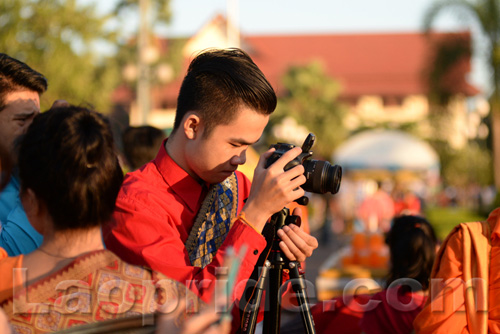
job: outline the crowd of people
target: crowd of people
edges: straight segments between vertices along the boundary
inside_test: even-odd
[[[247,54],[239,49],[212,49],[199,53],[190,64],[179,91],[174,128],[169,137],[149,127],[127,129],[123,137],[124,143],[134,143],[137,151],[126,151],[126,169],[120,163],[108,118],[98,112],[59,99],[49,110],[40,113],[40,97],[48,87],[47,78],[24,63],[0,52],[0,223],[0,328],[2,332],[43,333],[126,318],[153,319],[157,332],[174,333],[235,333],[241,331],[241,315],[260,278],[259,269],[270,254],[268,246],[273,238],[269,218],[284,207],[294,207],[293,215],[302,216],[301,207],[292,203],[306,194],[300,186],[306,181],[302,164],[286,170],[286,164],[301,153],[301,148],[292,148],[267,168],[266,161],[275,149],[270,149],[261,155],[251,181],[236,168],[246,162],[246,150],[260,138],[277,103],[276,94],[264,75]],[[437,254],[436,237],[429,222],[416,215],[403,215],[383,222],[391,255],[386,289],[372,296],[355,296],[350,302],[336,300],[316,305],[312,310],[319,332],[416,333],[475,333],[498,332],[495,268],[498,212],[494,211],[486,223],[461,224],[450,234]],[[317,240],[297,225],[291,223],[277,231],[281,253],[291,261],[302,263],[319,247]],[[360,299],[378,306],[357,311],[351,330],[342,331]],[[233,278],[224,268],[230,258],[240,268]],[[394,303],[412,307],[402,310],[394,307]],[[445,310],[438,314],[434,311],[439,305]],[[220,281],[232,283],[221,288]],[[474,288],[475,295],[464,288]]]
[[[276,95],[260,70],[243,50],[233,49],[205,51],[192,61],[181,88],[173,133],[159,145],[156,158],[123,177],[108,121],[100,113],[60,101],[47,111],[40,114],[40,95],[47,89],[47,79],[27,65],[4,54],[0,57],[1,111],[2,143],[9,151],[1,161],[5,171],[12,170],[10,178],[1,194],[1,221],[2,271],[0,303],[15,331],[50,332],[75,325],[137,314],[162,311],[175,301],[187,299],[185,314],[193,313],[193,308],[214,302],[219,270],[232,252],[239,252],[244,246],[250,248],[242,258],[233,293],[225,303],[233,305],[233,332],[239,327],[239,299],[267,244],[265,227],[268,217],[305,194],[300,185],[305,182],[303,166],[298,166],[285,172],[283,166],[300,153],[300,149],[291,150],[267,169],[264,163],[273,150],[263,153],[252,182],[235,169],[245,162],[245,150],[259,139],[276,104]],[[294,225],[279,231],[283,253],[293,261],[304,261],[317,246],[317,240]],[[215,322],[208,330],[216,330],[225,322]],[[11,160],[14,168],[7,168]]]

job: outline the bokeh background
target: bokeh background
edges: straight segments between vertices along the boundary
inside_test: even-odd
[[[0,50],[29,64],[49,78],[49,88],[42,98],[42,109],[47,109],[55,99],[64,99],[74,104],[91,105],[111,118],[120,153],[124,150],[121,135],[128,126],[152,125],[168,135],[173,123],[177,93],[188,62],[198,51],[210,47],[240,47],[249,53],[271,82],[279,97],[278,107],[260,141],[248,153],[248,164],[243,170],[250,178],[259,154],[270,145],[279,141],[300,145],[310,131],[316,135],[313,158],[342,166],[344,173],[340,192],[334,195],[309,194],[308,219],[311,232],[319,238],[321,251],[311,262],[313,266],[353,240],[356,233],[383,233],[395,214],[414,213],[426,216],[442,238],[459,222],[484,219],[492,208],[498,205],[497,190],[500,186],[500,11],[500,1],[472,0],[377,0],[340,1],[260,0],[108,0],[6,0],[0,2]],[[362,205],[378,193],[385,194],[391,204]]]

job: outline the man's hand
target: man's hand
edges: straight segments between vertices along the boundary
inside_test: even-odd
[[[262,231],[267,220],[275,213],[280,211],[289,203],[303,196],[305,192],[300,186],[305,183],[304,168],[301,164],[284,172],[285,165],[299,155],[302,151],[299,146],[287,151],[276,161],[266,169],[265,167],[266,161],[274,152],[273,148],[262,154],[255,170],[249,197],[242,211],[245,213],[246,218],[258,231]]]
[[[279,245],[285,256],[291,261],[296,261],[300,262],[305,261],[306,258],[311,256],[314,250],[318,247],[318,243],[316,238],[310,235],[305,232],[299,227],[294,224],[289,225],[285,226],[277,232],[278,235],[282,240]]]
[[[316,238],[310,235],[294,224],[290,224],[277,231],[278,236],[282,240],[279,245],[285,256],[291,261],[296,261],[300,262],[305,261],[306,258],[311,256],[313,252],[318,246],[318,242]],[[301,216],[302,212],[301,208],[296,208],[292,214],[296,216]]]

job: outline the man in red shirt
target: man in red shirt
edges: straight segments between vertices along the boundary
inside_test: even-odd
[[[261,156],[255,171],[252,184],[243,174],[236,170],[238,166],[245,163],[247,148],[259,140],[277,101],[275,93],[263,74],[246,53],[238,49],[204,51],[192,61],[180,89],[173,132],[163,144],[154,160],[126,176],[116,204],[113,223],[103,233],[107,247],[129,263],[145,265],[183,283],[206,301],[211,300],[218,267],[222,266],[229,246],[238,251],[245,244],[248,248],[237,278],[237,290],[241,291],[252,272],[260,255],[266,246],[266,240],[261,234],[269,217],[289,203],[303,196],[305,191],[299,187],[306,181],[302,164],[284,172],[284,166],[301,153],[300,147],[289,150],[267,169],[264,163],[275,149],[270,149]],[[290,260],[303,261],[319,246],[316,239],[294,225],[284,227],[278,233],[282,241],[280,245],[283,252]]]

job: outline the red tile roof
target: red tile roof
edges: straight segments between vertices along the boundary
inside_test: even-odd
[[[444,38],[465,38],[470,46],[470,32],[457,32],[455,33],[431,33],[429,36],[421,33],[338,34],[310,35],[276,35],[256,36],[248,35],[242,37],[243,48],[247,51],[264,73],[278,94],[283,93],[281,78],[289,66],[305,64],[314,61],[320,61],[329,76],[340,81],[342,88],[341,97],[352,99],[365,95],[379,95],[391,97],[400,97],[412,94],[424,94],[428,92],[428,85],[424,76],[434,55],[436,42]],[[479,91],[465,80],[470,68],[470,56],[464,56],[442,80],[442,84],[449,84],[451,92],[464,94],[468,96],[476,95]],[[157,87],[153,90],[154,100],[159,104],[158,99],[168,100],[168,105],[174,105],[183,78],[177,78],[171,83],[162,87]]]
[[[468,32],[459,33],[433,33],[429,39],[422,33],[361,34],[323,35],[246,36],[245,40],[252,50],[247,50],[278,92],[282,89],[280,78],[289,66],[303,64],[316,60],[322,62],[328,75],[340,81],[343,87],[343,96],[350,97],[357,97],[368,94],[400,96],[411,94],[427,93],[427,89],[424,74],[432,57],[434,42],[440,39],[460,36],[471,40]],[[474,95],[478,91],[466,82],[466,75],[470,70],[470,59],[468,58],[455,67],[453,77],[459,81],[459,87],[458,92]]]

